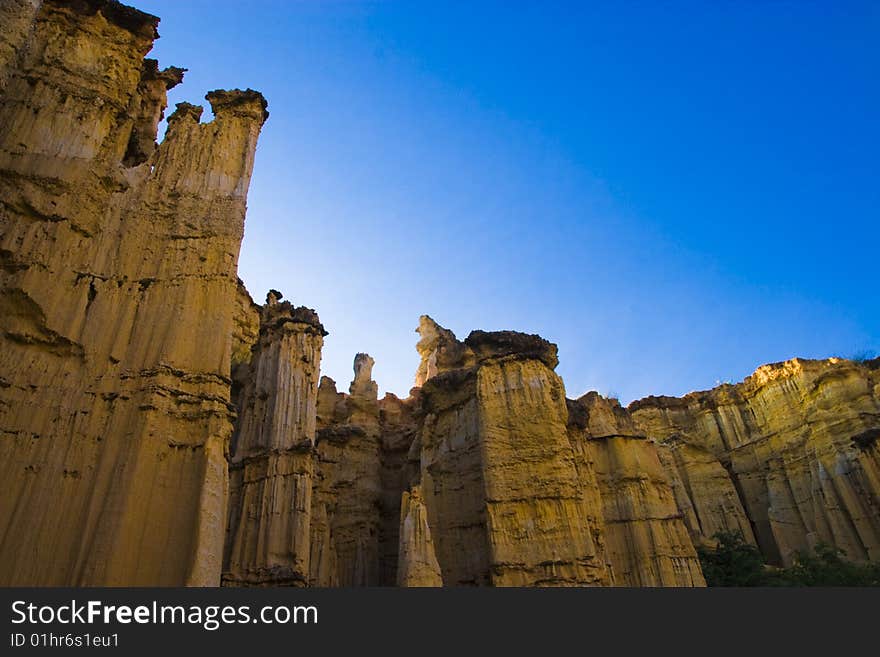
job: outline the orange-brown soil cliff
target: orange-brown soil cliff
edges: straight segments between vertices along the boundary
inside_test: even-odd
[[[357,353],[347,394],[319,372],[325,330],[314,310],[287,302],[273,289],[259,307],[236,276],[249,181],[267,102],[254,90],[208,92],[215,119],[201,123],[201,106],[179,103],[161,143],[155,141],[169,89],[183,80],[184,70],[144,59],[157,35],[158,19],[110,0],[0,0],[0,460],[0,585],[455,586],[704,586],[696,549],[722,530],[738,530],[773,563],[790,564],[795,552],[828,542],[856,561],[880,560],[880,361],[793,360],[760,368],[743,382],[677,398],[650,397],[624,407],[595,393],[567,400],[554,344],[532,334],[474,331],[463,341],[426,315],[419,319],[415,386],[407,398],[378,397],[371,356]]]

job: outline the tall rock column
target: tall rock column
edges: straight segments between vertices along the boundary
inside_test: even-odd
[[[411,485],[419,485],[428,515],[428,522],[444,584],[448,586],[483,586],[491,584],[489,544],[486,528],[487,516],[483,473],[475,371],[471,369],[449,371],[426,380],[422,390],[424,417],[418,434],[408,451],[409,469],[414,470]]]
[[[427,512],[422,499],[419,486],[413,486],[411,490],[404,492],[402,498],[399,537],[397,585],[404,587],[435,587],[442,586],[443,582],[439,564],[435,552],[427,517]]]
[[[354,377],[347,395],[337,393],[333,381],[322,378],[320,418],[317,447],[317,473],[313,511],[317,521],[312,528],[313,554],[316,560],[312,567],[312,583],[317,585],[374,586],[380,584],[380,561],[379,548],[381,519],[380,438],[378,386],[372,379],[373,360],[368,354],[358,353],[354,360]]]
[[[279,302],[280,295],[272,291],[262,311],[259,339],[254,348],[248,379],[241,394],[239,415],[230,463],[230,503],[224,584],[241,586],[280,585],[304,586],[308,584],[315,432],[320,356],[325,332],[314,311],[303,307],[295,308],[288,302]]]
[[[557,364],[556,347],[539,337],[512,332],[486,333],[474,330],[464,343],[474,351],[480,363],[477,372],[477,393],[484,487],[487,509],[487,537],[489,542],[493,585],[500,586],[544,585],[603,585],[609,582],[604,556],[591,528],[599,491],[583,484],[579,477],[566,427],[568,417],[563,381],[553,370]]]
[[[475,331],[461,344],[446,330],[431,332],[443,336],[441,349],[434,349],[437,374],[426,379],[422,391],[425,416],[420,435],[410,452],[420,468],[416,478],[428,512],[428,524],[445,585],[603,585],[610,580],[593,520],[600,514],[598,486],[586,487],[578,474],[575,456],[567,435],[567,410],[562,380],[552,371],[556,364],[556,347],[537,336],[511,332],[488,333]]]
[[[0,585],[170,585],[219,583],[227,480],[225,453],[232,430],[229,377],[237,262],[257,138],[267,114],[265,100],[255,91],[216,91],[207,95],[216,115],[212,123],[198,123],[199,108],[184,104],[171,118],[165,140],[156,147],[155,138],[169,88],[181,80],[182,69],[160,69],[144,57],[156,36],[158,19],[110,0],[69,1],[3,3],[3,36],[0,40],[0,227],[0,474],[5,484],[0,503]]]

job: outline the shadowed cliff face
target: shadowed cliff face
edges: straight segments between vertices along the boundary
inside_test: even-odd
[[[213,122],[201,125],[188,107],[173,115],[165,142],[155,146],[156,127],[166,104],[165,91],[182,79],[183,69],[162,69],[144,57],[156,36],[156,18],[110,1],[69,2],[3,2],[0,47],[0,281],[0,382],[0,465],[5,490],[0,505],[0,584],[218,584],[226,499],[226,450],[232,430],[229,381],[233,317],[237,294],[236,267],[255,147],[266,103],[254,92],[214,92],[208,96],[217,115]]]
[[[181,82],[185,70],[146,59],[159,19],[109,0],[4,0],[0,7],[0,295],[0,470],[5,486],[0,502],[0,585],[467,586],[703,586],[695,546],[711,543],[717,531],[737,529],[772,561],[789,564],[793,552],[826,541],[857,561],[880,559],[880,361],[794,361],[761,367],[742,383],[676,398],[648,398],[624,407],[593,392],[570,401],[557,373],[557,346],[533,334],[473,331],[463,342],[428,316],[420,317],[416,385],[407,399],[378,398],[369,354],[356,354],[347,395],[319,371],[325,331],[314,310],[287,302],[273,289],[258,307],[235,274],[257,137],[267,114],[265,100],[255,91],[211,91],[212,123],[200,123],[201,106],[179,103],[161,145],[154,140],[169,88]]]
[[[271,292],[261,312],[259,333],[239,399],[238,419],[230,456],[229,512],[224,573],[224,582],[229,585],[304,585],[308,583],[310,538],[309,534],[314,468],[315,427],[320,357],[325,332],[315,312],[303,307],[296,308],[288,302],[279,302],[279,295]]]

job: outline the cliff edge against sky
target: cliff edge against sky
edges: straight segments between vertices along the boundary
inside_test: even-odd
[[[200,106],[178,103],[161,144],[155,142],[169,89],[183,80],[185,70],[145,58],[157,34],[158,19],[110,0],[2,0],[0,48],[0,364],[0,585],[455,586],[704,586],[697,550],[722,530],[738,530],[773,564],[788,565],[796,552],[827,542],[855,561],[880,561],[880,361],[794,360],[763,366],[743,382],[677,398],[649,397],[624,407],[595,393],[567,400],[554,345],[534,334],[474,331],[463,341],[425,315],[418,325],[416,385],[408,398],[378,397],[369,354],[357,354],[348,394],[319,372],[325,329],[314,311],[288,302],[275,289],[257,306],[236,274],[257,139],[268,114],[263,96],[249,89],[207,93],[215,118],[203,124]]]

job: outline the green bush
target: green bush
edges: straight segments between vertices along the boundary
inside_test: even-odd
[[[739,531],[718,532],[714,537],[719,542],[715,548],[697,548],[707,586],[880,586],[880,563],[858,564],[845,560],[842,550],[823,544],[817,545],[812,553],[797,552],[793,565],[787,568],[773,568],[764,564],[762,555],[756,547],[746,542]]]
[[[704,576],[708,586],[764,586],[764,562],[762,554],[757,547],[745,542],[742,533],[738,531],[726,531],[715,534],[718,544],[714,549],[701,547],[697,550]]]
[[[844,553],[840,550],[824,544],[820,544],[815,547],[814,554],[798,552],[791,567],[777,571],[771,579],[779,578],[777,585],[788,586],[880,586],[880,564],[858,564],[847,561],[843,558]]]

